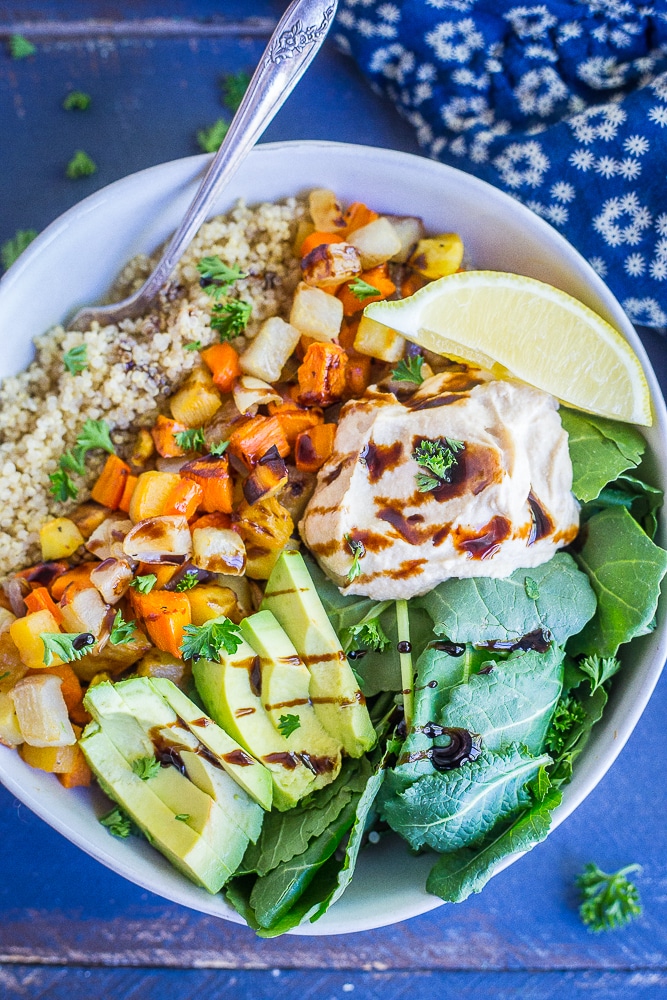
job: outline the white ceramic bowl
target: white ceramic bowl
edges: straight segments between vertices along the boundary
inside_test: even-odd
[[[211,214],[227,211],[239,196],[251,203],[276,200],[317,187],[333,188],[344,202],[361,199],[380,212],[421,215],[431,231],[456,231],[462,235],[471,263],[477,268],[512,271],[549,282],[582,300],[622,331],[642,361],[652,393],[655,419],[647,434],[654,461],[655,482],[667,490],[667,411],[656,379],[642,345],[617,301],[588,264],[554,229],[510,197],[467,174],[417,156],[375,148],[320,142],[290,142],[257,146]],[[21,370],[32,358],[32,338],[71,315],[77,307],[99,300],[127,260],[139,252],[151,252],[177,227],[209,157],[197,156],[156,166],[114,183],[69,210],[41,234],[0,282],[0,377]],[[199,911],[242,923],[220,895],[212,896],[188,882],[142,839],[116,840],[95,820],[103,807],[88,790],[66,791],[53,777],[25,766],[16,753],[0,747],[0,778],[11,793],[72,842],[121,875],[148,890]],[[437,907],[441,901],[423,889],[433,856],[412,857],[398,838],[386,838],[377,846],[362,852],[355,877],[345,895],[321,921],[299,928],[295,933],[321,935],[359,931],[396,922]],[[657,631],[632,643],[632,663],[616,678],[604,719],[595,729],[554,817],[554,826],[563,821],[599,783],[632,732],[656,684],[667,653],[667,629],[662,614]]]

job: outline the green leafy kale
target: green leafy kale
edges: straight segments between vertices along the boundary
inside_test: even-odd
[[[77,150],[67,165],[66,170],[66,176],[70,179],[78,179],[92,175],[97,171],[97,167],[95,163],[85,151],[81,150]]]
[[[299,729],[301,725],[301,721],[299,716],[294,714],[286,714],[279,717],[277,729],[286,738],[292,735],[295,731]]]
[[[582,922],[594,932],[598,932],[616,929],[624,926],[643,912],[637,887],[626,877],[632,872],[641,872],[641,865],[631,864],[614,873],[609,874],[601,871],[595,863],[588,863],[576,880],[577,885],[581,891],[583,900],[579,910]]]
[[[219,616],[206,622],[200,626],[188,625],[184,627],[184,638],[180,648],[185,659],[197,659],[202,658],[217,661],[222,650],[232,656],[241,644],[243,640],[238,626],[225,616]]]
[[[586,502],[596,499],[603,488],[628,469],[638,466],[646,446],[645,440],[639,431],[631,425],[561,407],[560,416],[564,428],[568,434],[568,445],[573,468],[573,492],[579,501]]]
[[[206,153],[214,153],[219,149],[229,129],[229,123],[220,117],[211,126],[197,130],[197,141],[202,151]]]
[[[156,776],[160,771],[161,765],[155,756],[146,756],[133,760],[131,764],[132,770],[137,776],[143,780],[147,780]]]
[[[392,381],[397,382],[406,382],[419,385],[424,381],[422,374],[422,368],[424,363],[424,359],[421,353],[401,360],[391,374]]]
[[[73,91],[64,98],[62,105],[63,109],[70,111],[73,110],[87,110],[90,106],[92,100],[89,94],[81,91]]]
[[[81,344],[64,353],[63,358],[63,363],[70,374],[75,375],[79,374],[87,368],[87,344]]]
[[[604,487],[595,499],[583,505],[580,515],[582,525],[596,514],[605,509],[613,507],[624,507],[641,526],[650,539],[654,539],[658,524],[657,515],[664,502],[663,491],[646,483],[641,479],[628,473],[622,473],[617,480]]]
[[[130,586],[137,590],[139,592],[145,594],[150,592],[157,582],[157,577],[154,573],[141,576],[137,576],[130,582]]]
[[[0,258],[4,269],[8,270],[11,265],[16,261],[23,252],[37,236],[38,232],[34,229],[24,229],[16,232],[13,238],[3,243],[0,249]]]
[[[136,621],[125,622],[122,613],[119,609],[115,615],[110,635],[110,641],[112,645],[121,645],[132,641],[137,630]]]

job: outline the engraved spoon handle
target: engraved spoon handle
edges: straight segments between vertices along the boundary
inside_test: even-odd
[[[154,270],[140,289],[125,300],[108,306],[84,308],[77,313],[69,325],[70,329],[87,330],[93,321],[111,323],[141,315],[150,306],[206,218],[212,205],[305,72],[322,44],[335,14],[337,0],[293,0],[278,24],[267,46],[220,148],[213,159],[179,227],[170,241]]]

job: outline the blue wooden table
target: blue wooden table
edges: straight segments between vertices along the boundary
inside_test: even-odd
[[[383,930],[325,939],[294,937],[259,942],[249,930],[195,914],[134,887],[76,850],[0,788],[0,998],[152,998],[305,996],[328,1000],[350,994],[364,1000],[468,991],[472,996],[549,998],[595,996],[649,998],[667,990],[667,676],[661,683],[626,749],[593,794],[544,844],[490,883],[481,896]],[[197,152],[196,131],[226,114],[220,103],[220,76],[254,67],[284,3],[280,0],[135,0],[133,4],[110,0],[1,0],[0,5],[0,242],[22,227],[40,229],[89,192],[144,166]],[[264,139],[327,138],[419,151],[411,129],[366,85],[352,64],[329,43],[267,132]],[[645,866],[640,881],[645,915],[622,933],[594,936],[579,922],[573,876],[592,858],[608,871],[635,860]],[[84,149],[99,166],[95,176],[74,182],[64,178],[64,167],[76,149]],[[10,61],[3,42],[13,32],[25,33],[38,46],[35,56],[22,61]],[[664,387],[667,383],[667,342],[646,330],[642,336]],[[94,104],[84,115],[61,110],[62,97],[73,88],[91,93]]]

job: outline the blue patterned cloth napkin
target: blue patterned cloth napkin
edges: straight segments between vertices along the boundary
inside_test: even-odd
[[[334,32],[340,47],[354,57],[377,91],[387,94],[415,129],[426,154],[472,173],[511,194],[552,224],[586,257],[616,295],[633,322],[667,331],[667,0],[644,4],[612,0],[554,0],[541,4],[518,5],[504,0],[341,0]]]

